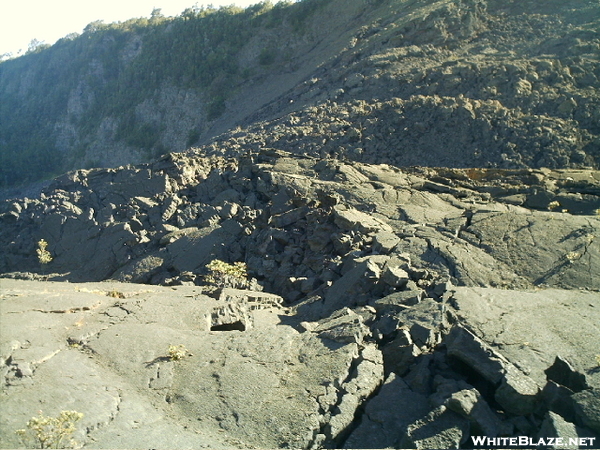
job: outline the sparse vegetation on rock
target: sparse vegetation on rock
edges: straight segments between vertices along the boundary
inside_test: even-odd
[[[76,423],[83,418],[83,414],[76,411],[61,411],[57,417],[45,416],[40,412],[39,416],[35,416],[28,421],[25,429],[20,429],[15,432],[27,448],[54,449],[75,448],[78,444],[71,438],[76,429]]]
[[[43,239],[42,239],[37,243],[38,247],[36,251],[38,258],[39,263],[43,266],[44,266],[50,263],[53,259],[51,254],[47,249],[48,243]]]
[[[189,352],[187,348],[182,344],[177,344],[179,345],[169,345],[168,351],[167,354],[169,359],[173,361],[178,361],[183,359],[188,356],[189,356]]]
[[[249,277],[247,271],[247,265],[243,262],[235,262],[232,264],[227,263],[218,259],[215,259],[205,266],[209,273],[205,277],[205,281],[210,284],[218,287],[235,288],[245,288],[249,282]]]

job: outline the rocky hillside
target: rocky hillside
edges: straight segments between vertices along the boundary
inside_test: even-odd
[[[593,0],[526,2],[491,0],[428,0],[420,3],[398,0],[306,0],[270,8],[262,4],[247,10],[191,11],[177,18],[159,17],[110,26],[90,25],[82,36],[66,39],[46,50],[0,64],[2,183],[12,185],[75,168],[110,167],[147,160],[162,153],[213,142],[218,154],[226,149],[273,147],[315,156],[330,155],[351,160],[421,166],[531,168],[596,168],[600,157],[598,88],[600,40],[600,6]]]

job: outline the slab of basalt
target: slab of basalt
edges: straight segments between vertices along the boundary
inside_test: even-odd
[[[598,388],[600,384],[600,373],[597,369],[596,357],[600,340],[600,292],[550,289],[526,291],[511,291],[487,288],[454,287],[450,301],[456,308],[456,314],[460,322],[466,323],[479,339],[491,346],[516,367],[543,388],[549,378],[546,370],[553,366],[558,356],[565,359],[586,383],[591,387]]]
[[[26,281],[1,279],[1,329],[2,410],[6,412],[0,419],[0,447],[13,448],[20,446],[15,430],[25,427],[26,422],[40,410],[46,415],[55,415],[64,410],[75,410],[85,414],[74,437],[87,448],[148,448],[152,447],[187,448],[310,447],[315,441],[334,443],[354,419],[356,409],[382,383],[383,367],[380,350],[361,339],[365,332],[354,334],[352,341],[332,336],[331,330],[363,325],[360,317],[353,313],[336,317],[314,332],[296,330],[291,319],[276,305],[248,311],[253,317],[254,326],[248,330],[210,331],[210,318],[214,309],[230,303],[203,296],[200,288],[184,286],[173,288],[111,282],[84,284]],[[169,346],[184,346],[180,360],[169,357]]]

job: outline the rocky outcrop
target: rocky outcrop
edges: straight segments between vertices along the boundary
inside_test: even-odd
[[[478,437],[555,437],[591,439],[598,437],[598,392],[600,380],[597,368],[599,263],[598,172],[587,170],[408,169],[298,156],[278,150],[263,150],[238,160],[197,154],[173,155],[149,165],[111,170],[77,171],[56,180],[39,198],[7,201],[0,207],[2,258],[2,321],[11,325],[2,329],[3,404],[15,413],[1,420],[3,446],[16,446],[14,431],[39,409],[48,413],[76,407],[87,415],[78,437],[87,446],[154,446],[164,442],[161,430],[179,430],[170,447],[185,448],[201,435],[208,447],[381,448],[388,447],[453,448],[474,446]],[[250,279],[243,289],[208,286],[206,264],[215,259],[246,263]],[[54,260],[40,267],[34,248],[43,237]],[[169,345],[183,345],[187,351],[178,361],[168,357]]]
[[[107,278],[155,284],[201,283],[204,266],[213,259],[246,262],[254,277],[270,292],[276,292],[290,302],[310,294],[321,296],[324,314],[348,305],[347,294],[352,291],[354,305],[365,304],[375,291],[378,298],[397,292],[420,290],[436,299],[445,291],[441,283],[450,282],[455,285],[529,288],[533,286],[598,289],[600,281],[592,269],[600,258],[597,239],[600,177],[596,171],[404,169],[298,157],[279,151],[263,151],[239,161],[193,154],[170,156],[154,164],[134,168],[74,172],[56,180],[39,198],[4,202],[1,209],[3,254],[0,263],[2,272],[39,270],[34,248],[38,239],[46,239],[54,259],[46,269],[74,281],[99,281]]]

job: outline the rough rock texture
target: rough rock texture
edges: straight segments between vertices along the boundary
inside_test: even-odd
[[[296,156],[282,151],[266,150],[239,159],[175,154],[147,166],[73,172],[54,181],[39,198],[9,200],[0,205],[1,286],[2,407],[12,413],[1,417],[0,444],[8,448],[19,444],[14,432],[39,410],[49,414],[73,408],[86,414],[76,437],[87,447],[206,447],[381,448],[385,447],[452,448],[472,446],[476,436],[597,437],[599,418],[600,271],[598,196],[600,174],[590,170],[408,169]],[[246,261],[250,278],[245,289],[208,286],[206,264],[216,258],[229,262]],[[54,260],[40,268],[35,252],[36,242],[43,237]],[[168,357],[169,344],[186,346],[185,357],[176,361]],[[568,197],[569,209],[555,205]],[[165,441],[174,429],[178,438]]]
[[[324,10],[336,24],[335,31],[319,22],[305,45],[313,49],[300,59],[291,59],[284,80],[275,76],[248,82],[253,94],[238,92],[223,118],[207,125],[206,137],[224,133],[202,146],[143,165],[69,172],[46,185],[41,193],[0,202],[0,408],[0,448],[19,446],[15,432],[40,410],[49,415],[71,408],[86,414],[74,437],[86,448],[471,448],[476,437],[557,437],[600,446],[600,194],[598,106],[598,4],[591,1],[430,0],[419,2],[355,0],[329,2]],[[234,285],[210,285],[207,264],[214,260],[246,264],[248,276]],[[40,266],[35,249],[44,238],[53,261]],[[180,359],[168,357],[171,344],[182,351]]]

